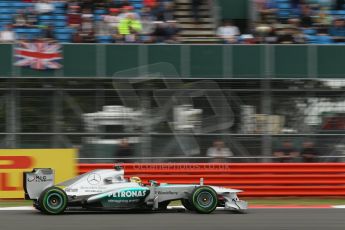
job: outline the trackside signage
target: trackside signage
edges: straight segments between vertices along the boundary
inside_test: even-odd
[[[24,198],[23,185],[23,171],[30,171],[34,168],[51,168],[55,170],[55,183],[58,183],[76,176],[77,170],[75,160],[77,156],[77,149],[4,149],[0,151],[0,198]],[[45,178],[29,178],[27,179],[38,181],[45,181]]]

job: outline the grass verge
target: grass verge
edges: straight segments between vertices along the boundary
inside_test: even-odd
[[[27,206],[32,206],[32,201],[22,200],[0,200],[0,207],[10,207]]]

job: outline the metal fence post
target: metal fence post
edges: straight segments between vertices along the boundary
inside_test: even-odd
[[[17,112],[17,99],[18,101],[17,94],[15,80],[13,79],[8,79],[7,83],[8,81],[9,90],[6,95],[6,133],[7,131],[6,146],[9,148],[16,148],[18,144],[17,141],[17,136],[16,134],[18,130],[17,129],[18,125],[17,124],[17,120],[19,116]]]
[[[261,110],[263,114],[271,115],[272,111],[271,88],[271,79],[274,73],[273,68],[274,70],[274,46],[269,45],[265,45],[264,48],[264,76],[263,80],[261,80],[262,93],[261,94]],[[264,130],[264,132],[262,136],[262,145],[261,154],[264,156],[271,156],[272,154],[272,137],[268,130]],[[264,159],[264,161],[268,161],[270,159],[266,158],[268,159]]]
[[[52,112],[53,110],[52,119],[52,130],[54,134],[52,137],[52,146],[55,148],[61,147],[59,145],[59,135],[61,134],[56,134],[62,132],[61,127],[60,129],[62,114],[62,110],[63,102],[62,104],[63,98],[63,91],[60,89],[56,89],[54,92],[52,99]]]

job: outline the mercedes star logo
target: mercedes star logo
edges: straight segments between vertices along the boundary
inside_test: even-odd
[[[100,183],[101,179],[100,175],[96,174],[97,173],[93,173],[89,175],[87,179],[88,183],[92,185],[96,185]]]

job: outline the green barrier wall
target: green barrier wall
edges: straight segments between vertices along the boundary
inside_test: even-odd
[[[62,62],[63,68],[59,70],[38,71],[27,68],[21,68],[13,66],[12,44],[0,44],[0,77],[81,77],[89,78],[93,77],[104,78],[112,77],[117,78],[140,77],[208,78],[342,78],[345,74],[345,46],[339,45],[129,45],[99,44],[95,45],[89,44],[69,44],[63,46],[63,54],[64,58]]]

